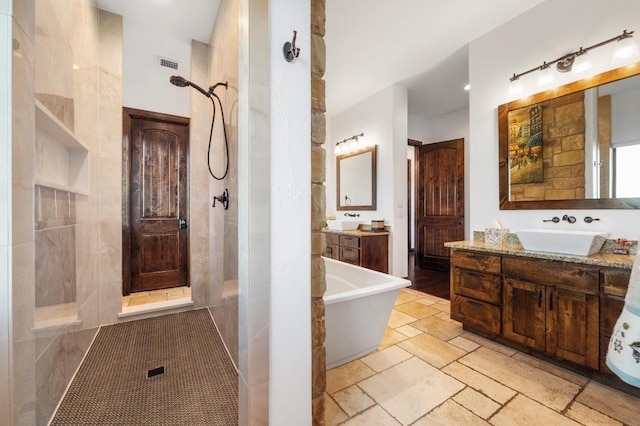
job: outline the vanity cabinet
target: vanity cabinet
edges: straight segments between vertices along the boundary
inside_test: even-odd
[[[500,256],[481,253],[460,251],[454,250],[451,257],[451,292],[452,296],[451,311],[451,317],[456,320],[472,326],[477,329],[494,334],[500,334],[501,320],[501,260]]]
[[[613,375],[613,374],[606,365],[606,355],[610,338],[616,322],[622,312],[624,305],[624,301],[630,277],[631,270],[615,268],[611,268],[601,271],[600,318],[601,316],[600,337],[600,371],[606,374]]]
[[[451,258],[451,317],[472,330],[520,348],[526,347],[532,350],[575,365],[610,374],[605,363],[608,342],[615,323],[622,310],[630,275],[630,269],[605,267],[594,264],[576,263],[452,247]]]
[[[325,232],[326,240],[326,244],[324,256],[334,259],[381,272],[388,273],[388,233],[370,233],[357,231],[348,233],[332,232]]]
[[[546,260],[504,257],[502,261],[503,273],[503,337],[558,358],[595,369],[599,369],[599,267]]]

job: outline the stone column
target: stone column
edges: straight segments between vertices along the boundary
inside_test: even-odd
[[[325,237],[321,230],[325,225],[326,196],[324,186],[326,170],[325,150],[323,146],[326,134],[325,108],[325,82],[323,78],[325,70],[325,47],[324,40],[326,16],[325,12],[326,0],[311,0],[311,92],[312,119],[311,123],[312,165],[311,181],[312,189],[312,209],[311,213],[312,247],[311,271],[312,335],[312,397],[313,425],[324,426],[324,395],[326,384],[325,321],[325,308],[323,297],[326,288],[324,263],[321,257],[325,246]]]

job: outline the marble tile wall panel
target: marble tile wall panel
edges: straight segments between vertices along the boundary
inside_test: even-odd
[[[35,229],[39,230],[63,226],[74,225],[76,222],[76,194],[65,191],[57,190],[43,186],[35,185],[34,201]]]
[[[64,303],[75,302],[76,298],[76,248],[75,227],[70,226],[37,231],[35,241],[35,301],[36,307],[46,306]]]
[[[12,410],[10,406],[11,397],[10,392],[10,376],[11,372],[10,367],[10,325],[9,321],[11,308],[9,304],[10,285],[9,251],[7,245],[0,245],[0,319],[0,350],[0,414],[0,423],[6,424],[10,424],[10,414]],[[16,363],[14,361],[14,372]]]
[[[62,396],[95,336],[97,329],[69,331],[61,334],[55,338],[36,361],[36,398],[37,402],[36,417],[36,425],[47,424]]]
[[[225,188],[229,191],[230,200],[228,210],[222,210],[217,207],[210,212],[210,252],[211,250],[209,304],[214,307],[214,318],[223,335],[223,339],[236,365],[240,366],[242,354],[239,344],[241,322],[248,323],[249,315],[245,310],[244,315],[239,315],[238,296],[239,269],[238,254],[238,130],[238,21],[240,1],[222,1],[217,13],[215,25],[209,41],[209,81],[213,84],[220,82],[228,82],[228,89],[219,91],[225,122],[216,121],[216,132],[211,149],[212,167],[215,174],[219,176],[224,172],[228,160],[228,171],[224,181],[215,181],[209,177],[209,197],[219,196]],[[228,144],[224,145],[223,132],[219,124],[224,124]]]
[[[209,128],[211,120],[211,106],[209,100],[200,96],[191,96],[191,112],[189,149],[191,161],[189,172],[189,212],[190,280],[192,298],[196,307],[208,306],[208,293],[210,264],[209,259],[210,255],[209,238],[210,234],[209,219],[210,210],[212,212],[209,194],[209,182],[211,178],[205,160],[208,147]],[[209,46],[203,42],[192,41],[191,48],[191,81],[209,82]]]
[[[13,320],[12,324],[13,338],[13,342],[25,341],[33,338],[32,331],[34,324],[35,300],[35,270],[33,266],[35,263],[35,242],[29,242],[12,246],[11,253],[12,251],[11,265],[13,285],[12,290],[12,296]]]
[[[16,341],[13,345],[13,377],[14,381],[13,402],[13,410],[12,410],[15,425],[36,425],[36,408],[37,404],[36,395],[36,370],[35,366],[36,354],[36,339],[22,341]]]
[[[97,20],[99,51],[98,62],[99,66],[98,81],[99,96],[98,101],[99,121],[96,126],[98,133],[98,145],[96,162],[99,163],[99,169],[95,176],[98,186],[96,190],[99,195],[99,208],[98,212],[99,228],[99,275],[98,280],[100,287],[99,310],[101,324],[117,323],[117,314],[121,311],[122,285],[122,132],[122,66],[123,32],[122,17],[105,11],[98,11]]]
[[[0,85],[0,247],[9,245],[11,205],[10,195],[11,193],[11,172],[12,145],[11,122],[12,117],[11,106],[11,97],[12,93],[9,89],[8,84]],[[13,52],[8,48],[12,43],[12,38],[9,37],[10,29],[13,24],[12,16],[0,14],[0,46],[5,46],[0,57],[0,78],[4,81],[8,81],[11,72]]]
[[[229,354],[236,367],[238,364],[238,333],[237,322],[238,314],[237,307],[230,303],[226,303],[218,306],[209,307],[212,316]]]
[[[32,42],[22,30],[20,26],[13,25],[12,36],[20,47],[12,56],[12,96],[11,101],[12,133],[11,137],[12,143],[11,167],[4,170],[11,170],[12,188],[12,211],[11,215],[12,237],[13,244],[25,243],[34,239],[33,197],[34,167],[33,161],[34,155],[34,134],[35,112],[33,85],[34,62],[33,57],[34,51]]]
[[[35,134],[35,149],[34,174],[35,178],[44,181],[55,184],[69,186],[69,177],[68,173],[69,167],[69,153],[66,148],[48,134],[36,127]]]
[[[98,88],[99,59],[98,20],[98,11],[93,0],[77,0],[71,4],[71,19],[73,23],[70,29],[71,44],[75,69],[73,73],[73,98],[75,110],[74,115],[74,132],[77,138],[85,144],[92,153],[98,150],[98,128],[99,118],[98,105],[99,101]]]
[[[60,8],[55,0],[37,0],[35,11],[35,64],[36,68],[35,81],[35,92],[39,95],[48,95],[48,99],[44,98],[54,115],[73,131],[74,125],[69,109],[74,92],[73,73],[73,58],[72,42],[69,33],[74,26],[72,21],[73,17],[70,8]]]
[[[6,2],[8,4],[12,2],[13,8],[12,13],[15,21],[30,40],[33,41],[35,36],[34,33],[35,0],[1,0],[2,3]]]
[[[35,98],[39,101],[57,118],[70,130],[73,132],[75,127],[74,100],[73,98],[63,97],[61,96],[43,93],[36,93]]]
[[[76,280],[76,302],[78,310],[78,317],[83,323],[83,327],[93,327],[99,324],[89,320],[87,316],[92,317],[94,314],[99,316],[100,308],[100,292],[97,283],[99,283],[99,264],[96,260],[99,248],[99,224],[95,222],[89,222],[76,225],[76,262],[77,266],[76,271],[77,275]]]

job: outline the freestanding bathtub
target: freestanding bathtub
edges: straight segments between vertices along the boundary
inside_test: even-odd
[[[326,360],[327,370],[336,367],[373,351],[377,348],[382,339],[394,304],[400,289],[411,285],[411,281],[328,258],[325,258],[327,288],[324,297],[326,308]]]

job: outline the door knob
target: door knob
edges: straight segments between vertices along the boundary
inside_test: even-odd
[[[179,221],[179,229],[187,229],[187,223],[186,219],[182,218],[180,218]]]

